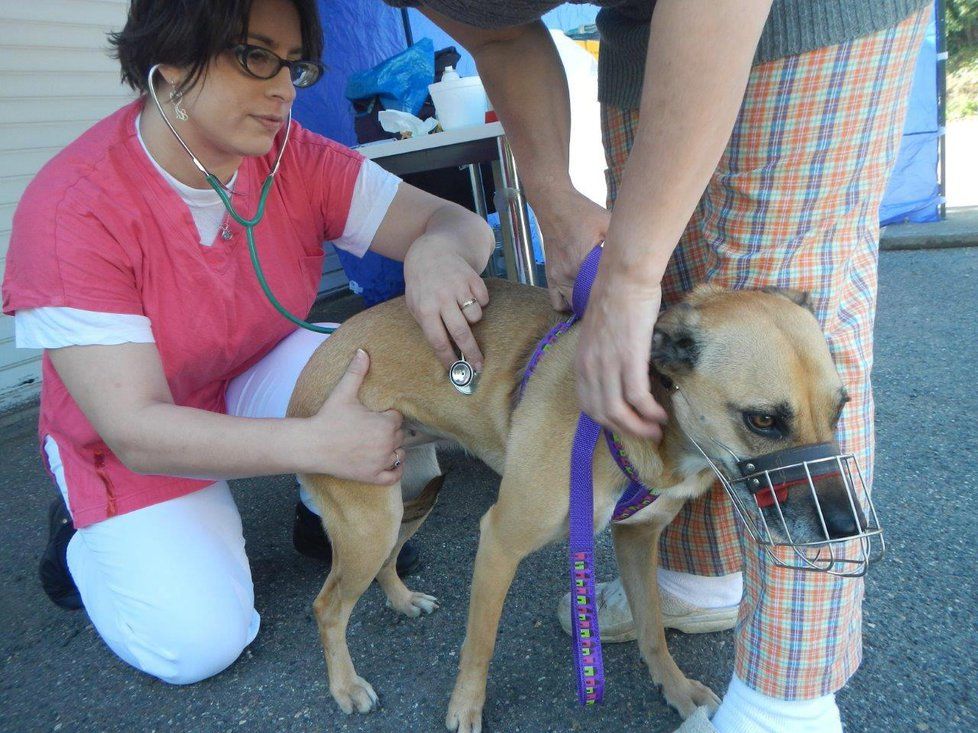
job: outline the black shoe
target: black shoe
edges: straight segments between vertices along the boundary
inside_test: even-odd
[[[293,543],[296,551],[305,556],[322,561],[329,567],[332,561],[332,548],[319,517],[299,501],[296,505],[293,533]],[[420,553],[415,543],[409,540],[404,545],[398,555],[396,562],[396,571],[401,578],[415,574],[421,567]]]
[[[66,556],[68,543],[76,531],[65,503],[59,496],[50,506],[48,511],[49,527],[49,536],[47,545],[41,557],[38,570],[42,588],[51,601],[60,607],[69,610],[80,610],[83,605],[78,589],[69,571]]]

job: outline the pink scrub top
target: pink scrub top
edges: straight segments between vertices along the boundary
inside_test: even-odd
[[[95,125],[44,166],[26,190],[15,213],[3,287],[3,313],[44,306],[61,306],[106,313],[134,314],[148,317],[175,404],[224,413],[226,383],[258,361],[295,328],[266,300],[252,268],[244,228],[231,221],[232,239],[217,238],[211,246],[202,246],[192,216],[176,191],[161,177],[139,143],[134,124],[144,101],[138,99]],[[254,229],[259,256],[269,287],[290,312],[304,316],[314,302],[321,277],[325,241],[341,238],[364,157],[340,145],[293,124],[290,139],[267,203],[263,221]],[[43,360],[39,432],[42,444],[50,434],[59,446],[75,526],[80,527],[189,493],[213,483],[207,480],[132,473],[107,447],[71,397],[45,353]],[[249,219],[255,213],[260,189],[277,153],[277,144],[265,157],[245,158],[239,169],[233,198],[237,211]],[[354,252],[361,256],[369,241]]]

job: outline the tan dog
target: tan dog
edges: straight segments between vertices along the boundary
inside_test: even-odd
[[[456,393],[401,298],[357,314],[315,352],[299,379],[288,414],[307,417],[319,409],[359,346],[369,352],[372,365],[360,391],[361,401],[372,410],[398,409],[415,441],[447,438],[459,443],[502,475],[497,503],[482,518],[466,635],[446,724],[465,733],[480,731],[488,670],[505,596],[522,557],[567,534],[569,461],[578,415],[573,366],[578,329],[565,333],[539,363],[519,404],[513,397],[537,341],[563,316],[552,311],[545,290],[490,280],[491,301],[474,332],[485,356],[485,367],[474,395]],[[719,699],[704,685],[686,678],[668,652],[659,611],[656,577],[658,535],[687,500],[708,490],[715,477],[686,436],[703,446],[717,464],[730,464],[718,443],[746,457],[791,446],[830,441],[846,395],[817,322],[797,294],[778,291],[727,292],[704,286],[659,318],[652,347],[653,393],[671,415],[660,446],[625,438],[623,445],[645,484],[662,491],[655,503],[613,528],[614,547],[627,596],[637,624],[639,650],[667,701],[685,718],[701,705],[715,707]],[[353,605],[376,576],[393,608],[412,616],[435,609],[435,598],[410,591],[395,574],[394,560],[402,543],[419,527],[435,502],[437,482],[404,507],[399,486],[381,487],[316,475],[300,477],[316,498],[333,545],[333,566],[314,606],[327,664],[331,692],[343,711],[369,712],[378,700],[371,686],[356,674],[347,646],[346,630]],[[627,482],[602,440],[594,454],[595,531],[605,527]],[[786,518],[797,537],[815,525],[814,502],[785,503]]]

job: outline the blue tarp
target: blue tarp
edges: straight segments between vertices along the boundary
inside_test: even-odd
[[[937,94],[937,67],[936,28],[933,19],[927,30],[917,63],[914,82],[909,101],[900,152],[880,207],[880,223],[885,225],[900,222],[929,222],[938,220],[941,201],[937,179],[938,145],[941,132],[938,123]]]
[[[400,11],[389,7],[379,0],[318,0],[326,36],[324,60],[326,72],[321,83],[299,92],[294,109],[294,117],[308,128],[347,145],[355,145],[352,109],[344,94],[349,74],[370,68],[407,47]],[[900,155],[882,203],[880,216],[882,224],[900,221],[932,221],[937,219],[939,200],[936,168],[937,160],[936,49],[934,27],[932,23],[919,58]],[[341,252],[340,257],[348,276],[361,289],[368,304],[388,298],[403,290],[403,279],[400,265],[372,253],[358,259]],[[462,55],[458,68],[462,75],[476,74],[475,65],[463,48],[416,10],[408,10],[414,41],[430,37],[436,50],[453,44]],[[544,19],[550,27],[570,30],[593,22],[597,9],[591,6],[565,5],[547,14]]]
[[[399,13],[378,0],[319,0],[319,9],[325,31],[324,64],[326,68],[322,81],[307,89],[299,90],[293,112],[295,118],[304,126],[348,146],[356,145],[352,107],[344,95],[348,78],[352,73],[368,69],[406,47]]]
[[[294,117],[306,127],[349,146],[357,145],[353,127],[353,109],[345,94],[348,79],[351,74],[368,69],[407,48],[400,12],[387,6],[379,0],[319,0],[319,9],[325,31],[324,76],[319,83],[305,90],[300,90],[294,106]],[[402,264],[370,252],[360,259],[338,249],[339,258],[354,291],[361,294],[367,304],[371,305],[402,293],[404,288]],[[443,47],[436,41],[435,48]]]

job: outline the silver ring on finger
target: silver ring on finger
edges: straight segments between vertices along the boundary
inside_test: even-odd
[[[471,298],[460,304],[460,308],[464,310],[466,308],[477,303],[477,299]]]

